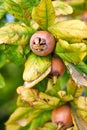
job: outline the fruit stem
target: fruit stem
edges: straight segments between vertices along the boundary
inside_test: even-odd
[[[64,125],[61,121],[60,124],[59,122],[56,130],[61,130],[63,127]]]
[[[55,74],[53,77],[53,84],[55,85],[57,81],[57,76]]]

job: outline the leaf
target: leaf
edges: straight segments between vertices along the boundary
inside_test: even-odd
[[[15,0],[11,0],[7,1],[9,0],[4,0],[6,10],[16,18],[21,21],[28,25],[30,24],[30,20],[31,16],[32,8],[39,3],[39,0],[31,0],[33,1],[29,0],[30,1],[26,0],[18,0],[20,1]]]
[[[50,67],[51,63],[51,57],[50,56],[42,57],[38,56],[33,53],[31,53],[28,58],[25,64],[25,68],[23,74],[23,79],[28,82],[31,82],[37,79],[38,78]]]
[[[57,42],[55,50],[55,54],[59,55],[63,60],[74,63],[75,64],[77,64],[82,61],[87,54],[87,47],[85,43],[79,43],[69,44],[67,41],[59,39],[59,42]]]
[[[37,6],[33,8],[32,15],[32,19],[36,21],[40,26],[41,28],[47,30],[47,28],[53,24],[55,19],[55,13],[51,0],[41,0],[40,4]]]
[[[0,52],[0,68],[4,66],[2,65],[5,65],[6,61],[6,57],[4,52],[2,52],[5,50],[3,50],[1,51]]]
[[[76,98],[75,101],[74,101],[78,109],[83,109],[81,110],[87,111],[87,97],[81,96],[80,97],[79,96],[77,100]]]
[[[61,15],[65,15],[72,14],[73,10],[73,8],[66,3],[65,2],[57,1],[52,1],[53,7],[54,7],[56,16]]]
[[[75,128],[75,130],[84,130],[82,129],[86,130],[87,128],[87,124],[85,122],[77,112],[77,110],[75,110],[72,112],[74,124]]]
[[[55,24],[54,24],[47,29],[58,39],[60,38],[63,39],[64,39],[71,42],[81,42],[81,40],[87,38],[87,26],[83,21],[77,20],[68,20],[60,22],[59,22]]]
[[[27,27],[27,26],[17,23],[10,23],[8,24],[7,24],[4,26],[0,28],[0,44],[4,44],[2,43],[9,44],[20,45],[24,45],[28,43],[29,38],[33,32],[32,29]]]
[[[87,73],[87,64],[83,61],[80,62],[80,63],[76,65],[76,68],[77,66],[80,71],[81,73],[82,71],[83,76],[86,77]]]
[[[77,84],[71,79],[70,78],[67,84],[67,91],[70,96],[70,94],[74,97],[78,97],[82,95],[84,88],[82,86],[78,88]]]
[[[71,95],[66,93],[65,91],[61,90],[58,92],[58,95],[63,102],[68,102],[73,100],[73,96]]]
[[[72,0],[68,2],[70,5],[77,5],[81,4],[81,5],[86,1],[84,0],[79,0],[81,1],[77,0]]]
[[[42,81],[42,79],[43,81],[45,77],[46,78],[49,74],[51,71],[51,65],[41,76],[31,82],[29,82],[25,81],[23,86],[27,88],[30,88],[34,86],[35,87],[37,87],[35,86],[39,84],[38,83]],[[40,87],[39,85],[38,88]]]
[[[27,118],[28,118],[30,111],[31,113],[31,108],[30,107],[26,108],[22,107],[18,107],[20,108],[16,109],[14,113],[13,112],[9,119],[5,124],[6,126],[6,130],[9,130],[10,127],[12,130],[16,130],[14,129],[19,130],[22,126],[26,126],[28,122]],[[21,123],[22,123],[22,124],[21,125]]]
[[[24,63],[25,59],[23,53],[23,47],[21,46],[10,45],[6,45],[6,47],[5,51],[6,57],[9,61],[14,63],[18,65],[22,65]]]
[[[0,88],[6,87],[5,86],[5,82],[4,78],[0,72]]]
[[[10,116],[9,120],[5,123],[6,127],[6,130],[9,130],[10,127],[12,130],[18,129],[17,130],[21,129],[20,130],[24,129],[28,129],[29,127],[29,130],[33,130],[33,129],[42,125],[47,121],[49,121],[51,117],[50,118],[51,113],[52,112],[48,110],[48,111],[41,110],[35,109],[34,109],[31,107],[26,107],[28,108],[24,107],[20,107],[16,109],[14,113]]]
[[[6,11],[4,7],[4,1],[2,0],[0,0],[0,19],[5,15]]]
[[[73,80],[75,81],[78,86],[78,87],[83,86],[87,87],[87,80],[84,76],[83,78],[83,74],[82,76],[78,71],[78,69],[77,71],[74,65],[70,63],[66,63],[67,68],[68,68]]]
[[[45,111],[41,113],[37,118],[33,119],[33,121],[32,121],[29,129],[32,130],[36,129],[34,128],[39,128],[41,126],[45,123],[49,121],[51,118],[51,111]]]
[[[29,90],[29,88],[19,87],[17,90],[18,94],[20,95],[22,100],[29,104],[31,106],[33,106],[33,108],[37,109],[37,108],[41,110],[51,110],[57,106],[58,106],[59,102],[60,101],[58,97],[51,96],[45,93],[41,92],[38,91],[38,90],[30,88]]]
[[[32,130],[56,130],[57,126],[57,125],[51,122],[49,122],[45,123],[42,127],[40,127]]]

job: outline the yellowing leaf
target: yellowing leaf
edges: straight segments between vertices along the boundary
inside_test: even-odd
[[[68,96],[65,91],[61,90],[58,92],[58,96],[62,99],[61,100],[65,102],[72,101],[73,100],[73,96],[69,94]]]
[[[56,16],[63,14],[61,15],[67,15],[72,13],[73,11],[72,7],[67,4],[67,3],[59,1],[52,1],[53,7],[54,7]]]
[[[79,20],[66,20],[66,21],[55,23],[57,24],[54,24],[50,27],[48,29],[57,39],[61,38],[62,39],[66,39],[68,41],[69,40],[70,41],[77,42],[82,40],[83,39],[87,38],[87,25],[83,22]]]
[[[69,95],[70,93],[73,97],[77,97],[81,96],[81,95],[83,91],[83,87],[78,88],[77,84],[71,79],[70,78],[67,84],[67,91]]]
[[[32,53],[31,53],[28,58],[25,64],[25,68],[23,74],[23,79],[28,82],[31,82],[39,78],[50,66],[51,65],[51,61],[50,56],[42,57],[36,55]]]
[[[30,24],[30,20],[31,16],[32,8],[38,4],[40,2],[38,0],[34,1],[36,0],[32,1],[34,0],[28,0],[30,1],[26,0],[4,0],[5,9],[16,18],[21,21],[28,25]]]
[[[27,27],[24,25],[23,25],[16,23],[11,23],[7,24],[4,26],[0,28],[0,44],[4,44],[2,43],[9,44],[20,45],[24,45],[28,43],[29,38],[32,33],[32,29]]]
[[[51,110],[57,106],[58,106],[58,105],[60,101],[61,100],[57,97],[51,96],[45,93],[41,92],[40,92],[35,89],[30,88],[29,90],[29,88],[19,87],[18,90],[17,90],[20,95],[22,100],[29,104],[31,106],[33,106],[33,108],[37,109],[37,108],[41,110]]]
[[[69,44],[67,41],[59,39],[59,42],[56,44],[55,53],[60,56],[63,60],[65,60],[69,62],[76,63],[76,64],[80,62],[82,59],[83,61],[83,59],[87,54],[87,47],[85,43],[79,43]]]
[[[85,122],[87,123],[87,110],[78,109],[78,111],[77,109],[78,113]]]
[[[46,29],[47,31],[47,28],[53,24],[55,19],[55,13],[51,0],[41,0],[40,4],[37,6],[33,8],[32,15],[32,19],[36,21],[40,26],[42,29]]]
[[[75,104],[77,105],[78,109],[83,109],[81,110],[87,111],[87,97],[81,96],[79,98],[75,100]]]

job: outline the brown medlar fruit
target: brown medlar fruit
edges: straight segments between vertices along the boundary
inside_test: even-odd
[[[72,118],[71,110],[70,106],[66,105],[62,105],[64,106],[61,106],[57,108],[55,108],[52,112],[52,117],[51,115],[52,122],[59,124],[57,123],[59,123],[66,127],[68,127],[72,126],[73,123]]]
[[[31,38],[30,41],[30,47],[33,52],[37,55],[42,56],[46,56],[53,52],[55,45],[55,39],[51,33],[47,31],[39,31],[35,33],[34,33]]]
[[[65,66],[62,60],[63,59],[58,58],[60,57],[53,56],[51,66],[51,75],[56,76],[54,75],[59,76],[63,75],[63,74],[65,70]]]

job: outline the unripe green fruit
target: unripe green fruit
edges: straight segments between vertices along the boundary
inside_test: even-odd
[[[46,56],[53,52],[55,45],[55,39],[51,33],[47,31],[39,31],[35,33],[34,33],[31,38],[30,41],[30,47],[33,52],[37,55],[42,56]]]

